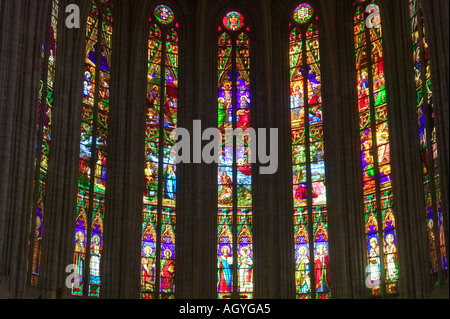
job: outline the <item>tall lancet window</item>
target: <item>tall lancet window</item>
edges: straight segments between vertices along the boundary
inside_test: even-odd
[[[384,68],[381,21],[378,7],[374,1],[362,1],[355,1],[354,30],[357,82],[361,149],[362,182],[364,199],[363,217],[365,224],[366,271],[368,276],[366,283],[372,297],[380,297],[398,294],[398,274],[396,225],[392,184],[388,114],[388,110]]]
[[[328,225],[325,174],[324,151],[324,143],[321,89],[322,83],[320,65],[318,17],[310,4],[302,3],[294,11],[290,24],[291,31],[289,41],[291,127],[292,141],[293,188],[295,249],[296,264],[295,269],[295,279],[297,299],[325,299],[330,298],[330,279],[328,247]]]
[[[176,176],[176,162],[175,153],[171,151],[177,140],[175,132],[177,125],[178,93],[178,24],[172,9],[164,5],[156,7],[149,21],[147,88],[146,129],[145,140],[145,181],[143,199],[143,209],[141,253],[141,299],[173,299],[175,294],[175,230],[177,181]]]
[[[74,253],[75,277],[71,294],[100,297],[103,243],[103,223],[105,216],[105,203],[107,155],[108,121],[110,104],[109,91],[110,86],[113,20],[112,13],[112,0],[94,0],[87,20],[86,37],[85,64],[80,144],[76,226],[74,240]]]
[[[223,23],[218,29],[218,127],[221,133],[218,168],[218,201],[217,284],[218,299],[251,299],[253,295],[253,251],[252,228],[252,171],[249,159],[250,153],[249,138],[250,120],[251,97],[250,90],[250,52],[249,27],[245,25],[244,17],[240,12],[233,11],[226,14],[223,19]],[[244,134],[236,134],[236,141],[231,132],[235,129],[241,129]]]
[[[41,244],[43,231],[45,210],[44,209],[48,169],[48,159],[50,155],[51,147],[52,112],[53,108],[55,72],[58,20],[59,4],[59,0],[53,0],[51,4],[49,20],[49,25],[46,31],[45,38],[41,53],[41,73],[37,127],[37,139],[34,165],[35,169],[33,201],[31,220],[30,254],[29,256],[28,269],[31,285],[37,287],[39,282],[41,255]]]
[[[437,144],[436,129],[434,122],[434,109],[430,61],[427,44],[422,9],[419,1],[415,0],[410,0],[410,13],[413,45],[415,78],[417,97],[418,130],[419,129],[422,159],[424,200],[426,209],[424,217],[426,223],[425,226],[427,228],[430,268],[433,283],[438,286],[440,282],[439,272],[442,271],[442,280],[446,281],[448,272],[446,253],[446,248],[444,232],[444,219],[442,207],[439,164]]]

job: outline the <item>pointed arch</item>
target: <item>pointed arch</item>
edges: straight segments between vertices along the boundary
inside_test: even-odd
[[[226,224],[224,224],[220,227],[219,234],[219,243],[226,244],[228,244],[232,242],[232,235],[230,227]],[[220,248],[219,250],[221,250]]]

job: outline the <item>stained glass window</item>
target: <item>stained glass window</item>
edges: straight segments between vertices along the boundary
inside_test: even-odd
[[[323,127],[321,88],[322,84],[320,64],[318,18],[310,4],[302,3],[294,12],[291,28],[289,47],[290,75],[290,97],[291,119],[292,149],[295,251],[296,262],[295,271],[296,295],[298,299],[325,299],[330,298],[330,281],[328,239],[328,224],[325,173]]]
[[[106,183],[108,124],[110,104],[109,92],[110,86],[113,23],[112,10],[112,1],[104,0],[99,1],[95,0],[92,4],[87,21],[86,36],[85,69],[83,83],[83,96],[79,162],[76,226],[74,240],[74,255],[73,260],[75,277],[72,289],[72,295],[86,295],[94,297],[100,297],[103,244],[103,224],[105,216],[105,201]]]
[[[143,209],[141,253],[141,299],[173,299],[175,294],[175,229],[177,184],[176,173],[176,157],[172,149],[177,141],[175,130],[177,126],[178,94],[178,24],[172,11],[168,6],[160,5],[155,9],[154,14],[150,19],[148,47],[147,96],[145,145],[145,187],[143,197]]]
[[[443,212],[442,208],[439,163],[436,132],[436,128],[434,122],[434,111],[430,61],[423,17],[422,9],[419,1],[415,0],[409,0],[413,46],[415,79],[416,87],[416,106],[418,117],[418,126],[420,138],[422,167],[422,171],[425,211],[424,219],[425,217],[428,240],[428,250],[432,280],[435,285],[439,285],[439,271],[443,269],[443,281],[447,278],[447,268],[446,248],[443,225]]]
[[[219,299],[251,299],[253,295],[253,251],[252,228],[252,171],[249,159],[249,146],[251,134],[248,134],[250,127],[250,112],[251,104],[250,81],[250,42],[248,34],[239,30],[244,27],[244,17],[239,13],[234,11],[227,14],[223,20],[223,25],[228,31],[223,32],[222,26],[219,27],[218,52],[218,127],[221,133],[218,169],[218,201],[217,290]],[[235,136],[237,140],[234,146],[233,130],[240,129],[242,133]]]
[[[362,183],[364,198],[364,213],[366,244],[366,260],[367,264],[366,273],[368,277],[366,283],[370,291],[371,296],[378,297],[397,294],[398,290],[398,280],[397,245],[395,210],[392,186],[388,109],[384,68],[382,29],[379,8],[374,1],[358,1],[355,3],[354,30],[356,66],[361,148]]]
[[[37,128],[37,141],[35,149],[35,172],[33,202],[31,218],[31,231],[32,237],[31,246],[32,254],[29,264],[31,267],[31,285],[37,287],[39,282],[41,253],[41,247],[44,219],[44,201],[45,197],[48,171],[48,160],[50,155],[51,145],[52,111],[53,110],[56,52],[58,22],[59,0],[52,0],[51,7],[50,23],[45,37],[45,41],[42,46],[41,57],[41,73]]]

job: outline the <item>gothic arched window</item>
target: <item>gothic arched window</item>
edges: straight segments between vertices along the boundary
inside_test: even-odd
[[[384,69],[381,22],[379,8],[374,1],[357,0],[355,3],[354,30],[356,64],[361,148],[362,180],[364,199],[365,244],[368,279],[366,283],[371,292],[371,296],[376,297],[398,294],[398,286],[397,242],[391,168],[388,110]]]
[[[178,24],[172,9],[164,5],[160,5],[155,8],[150,21],[148,48],[147,97],[145,151],[145,188],[143,196],[143,209],[141,255],[141,299],[173,299],[175,291],[174,275],[175,269],[175,228],[176,206],[176,162],[175,153],[171,151],[177,140],[175,130],[177,126],[178,92]]]
[[[101,284],[101,264],[103,245],[103,223],[105,216],[105,204],[107,153],[108,122],[110,103],[109,95],[111,68],[113,21],[112,12],[112,0],[93,0],[87,20],[85,62],[81,131],[80,142],[79,169],[76,226],[74,240],[74,256],[73,260],[75,277],[72,289],[72,295],[84,295],[99,297]]]
[[[219,299],[251,299],[253,295],[253,251],[252,228],[252,171],[249,159],[250,153],[249,142],[251,97],[250,92],[250,42],[248,33],[250,29],[245,23],[244,16],[239,12],[231,11],[224,16],[223,23],[218,29],[218,127],[221,133],[219,153],[218,172],[218,242],[217,251],[218,261],[217,290]],[[237,129],[241,129],[241,133],[236,133],[236,143],[234,143],[233,131]]]
[[[424,216],[426,223],[428,238],[428,249],[431,275],[432,275],[433,284],[438,285],[440,281],[439,272],[442,271],[443,276],[442,280],[445,281],[447,276],[447,266],[446,249],[443,225],[443,214],[441,198],[441,192],[440,177],[436,130],[434,122],[434,109],[430,61],[427,44],[422,9],[419,1],[414,0],[410,0],[410,13],[413,45],[415,78],[417,97],[417,103],[418,125],[420,137],[422,168],[423,188],[425,205],[426,211]]]
[[[328,246],[328,224],[325,173],[322,106],[321,89],[322,83],[320,65],[318,17],[313,8],[310,4],[302,3],[294,10],[290,24],[291,29],[289,41],[291,130],[292,136],[293,192],[294,212],[295,252],[296,263],[295,274],[296,294],[298,299],[323,299],[330,298],[330,280]]]
[[[30,248],[31,252],[28,265],[30,266],[31,285],[37,287],[40,272],[41,250],[41,244],[43,231],[44,215],[44,203],[46,191],[48,168],[48,160],[50,153],[53,103],[54,97],[55,64],[56,60],[57,29],[58,25],[59,0],[53,0],[51,4],[51,13],[49,16],[49,26],[46,31],[44,44],[42,45],[41,58],[41,73],[37,129],[37,138],[34,167],[35,167],[34,186],[32,214],[32,220]]]

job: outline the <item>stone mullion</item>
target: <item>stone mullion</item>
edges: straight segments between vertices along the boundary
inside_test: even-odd
[[[156,300],[157,299],[162,297],[161,287],[161,262],[163,221],[162,220],[163,216],[162,212],[163,210],[164,182],[164,128],[165,114],[164,106],[166,91],[166,66],[165,62],[166,58],[166,44],[167,28],[158,25],[161,31],[162,37],[161,41],[160,82],[161,87],[160,89],[161,95],[160,94],[159,130],[158,128],[159,136],[159,145],[158,192],[157,220],[155,232],[156,232],[156,249],[155,293]]]
[[[383,223],[381,201],[380,169],[379,164],[378,150],[377,135],[376,108],[374,94],[372,67],[375,63],[372,59],[372,42],[370,39],[370,29],[365,28],[366,46],[367,66],[369,82],[370,83],[369,87],[370,123],[372,134],[372,152],[375,174],[376,202],[376,206],[378,230],[380,252],[379,256],[381,265],[381,296],[388,293],[386,292],[385,267],[385,260],[384,249],[382,249],[380,243],[383,243],[384,248],[384,234],[385,230],[382,225]]]
[[[237,187],[237,147],[236,138],[232,138],[233,146],[232,180],[233,189],[232,200],[233,198],[232,207],[232,224],[231,228],[232,232],[232,253],[233,263],[232,288],[231,299],[239,299],[238,284],[238,222]],[[237,60],[236,43],[237,37],[233,34],[231,34],[232,48],[231,56],[232,72],[232,80],[231,78],[232,86],[232,125],[233,133],[236,128],[237,95],[238,91],[237,84]]]
[[[314,260],[315,255],[314,242],[314,220],[312,212],[313,211],[312,196],[313,198],[312,185],[311,158],[310,139],[309,107],[308,67],[307,58],[307,45],[306,28],[300,28],[302,43],[302,59],[303,63],[301,68],[303,76],[303,97],[304,119],[305,149],[306,163],[305,161],[307,180],[307,225],[310,267],[309,271],[310,273],[310,298],[314,300],[316,296],[315,277],[315,263],[310,260]]]
[[[289,272],[275,266],[278,261],[289,270],[286,260],[282,255],[289,255],[290,250],[285,248],[279,239],[283,238],[292,242],[292,238],[283,228],[290,230],[290,220],[285,223],[279,217],[276,224],[270,220],[275,220],[275,215],[282,215],[291,218],[291,210],[284,208],[290,200],[279,200],[279,193],[283,196],[286,194],[276,181],[276,175],[259,175],[259,169],[261,165],[257,161],[252,165],[252,215],[254,276],[254,299],[268,298],[272,295],[276,298],[285,298],[284,294],[280,283],[289,283]],[[271,42],[272,32],[270,25],[271,8],[269,2],[263,1],[260,29],[257,33],[252,33],[253,28],[246,32],[250,40],[250,65],[259,67],[253,67],[250,76],[252,98],[250,111],[251,127],[256,128],[274,128],[279,126],[275,122],[283,115],[284,104],[277,104],[278,108],[273,107],[272,97],[285,97],[280,88],[281,81],[270,83],[273,79],[269,74],[273,74],[272,54],[260,54],[260,52],[271,52]],[[289,145],[290,139],[288,134],[287,139],[281,139],[278,141]],[[274,48],[282,50],[288,42],[280,41],[283,45]],[[278,174],[281,169],[286,169],[288,165],[279,165]],[[252,156],[257,157],[257,149],[253,149]],[[279,228],[278,233],[274,232],[275,227]],[[282,59],[284,61],[285,54],[281,53]],[[278,276],[271,276],[275,272]],[[276,287],[274,283],[281,286]]]
[[[127,16],[130,12],[127,4],[115,1],[111,8],[113,19],[113,25],[110,94],[110,105],[108,135],[108,149],[116,151],[107,153],[107,180],[108,184],[105,196],[105,210],[107,214],[104,221],[104,243],[103,248],[100,298],[105,299],[115,298],[138,299],[140,295],[140,243],[142,222],[143,166],[139,160],[143,159],[143,150],[145,130],[141,125],[145,123],[145,112],[141,107],[145,108],[146,86],[146,58],[148,43],[148,17],[143,17],[133,32],[140,47],[132,46],[128,32],[129,28],[129,20]],[[137,70],[133,74],[129,75],[129,69]],[[132,82],[134,78],[139,80]],[[132,91],[130,87],[137,90]],[[131,52],[136,55],[131,56]]]

